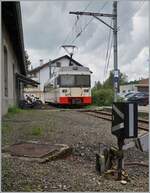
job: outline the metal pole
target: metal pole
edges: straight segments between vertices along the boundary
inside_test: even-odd
[[[113,25],[114,31],[113,29],[114,41],[114,46],[113,44],[114,50],[114,102],[117,102],[117,98],[118,88],[119,85],[118,84],[119,80],[118,82],[119,78],[118,67],[118,60],[117,45],[117,1],[116,1],[114,2],[113,3],[113,16],[114,14],[113,19]]]
[[[49,60],[49,78],[51,78],[51,60]]]
[[[119,156],[118,161],[118,180],[122,180],[122,169],[124,168],[123,163],[123,155],[124,157],[123,152],[123,148],[122,150],[124,143],[124,138],[119,136],[118,135],[117,140],[119,151],[118,150],[119,155],[117,156]]]

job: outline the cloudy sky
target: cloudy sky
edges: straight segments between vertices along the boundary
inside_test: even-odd
[[[112,2],[109,0],[73,1],[64,1],[22,1],[21,3],[23,26],[25,46],[30,58],[33,67],[39,66],[39,60],[42,59],[46,62],[50,59],[54,59],[67,53],[60,46],[64,44],[72,44],[77,46],[78,48],[73,56],[75,60],[88,67],[92,70],[92,82],[99,80],[102,82],[108,77],[109,71],[113,69],[113,47],[111,50],[112,40],[113,36],[108,27],[99,21],[89,16],[80,16],[78,19],[76,15],[69,14],[69,11],[84,11],[108,13],[112,13]],[[149,2],[142,0],[140,1],[118,1],[118,25],[119,29],[118,34],[118,63],[120,70],[128,76],[128,80],[132,80],[147,77],[148,75],[149,41],[149,28],[148,24],[149,18]],[[111,18],[103,18],[110,26],[112,23]],[[76,39],[77,35],[82,31],[81,35]]]

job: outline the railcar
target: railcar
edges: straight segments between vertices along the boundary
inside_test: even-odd
[[[48,80],[48,81],[44,86],[44,99],[46,103],[52,103],[62,105],[72,105],[76,104],[83,105],[88,105],[92,103],[91,90],[91,72],[88,67],[74,66],[70,66],[68,67],[61,67],[55,74],[54,73],[52,78]]]

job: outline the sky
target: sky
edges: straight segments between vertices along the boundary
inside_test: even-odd
[[[90,68],[93,73],[92,76],[92,84],[93,86],[95,81],[105,81],[109,75],[109,71],[113,69],[113,34],[110,28],[91,16],[78,16],[68,13],[71,11],[82,11],[106,13],[112,13],[112,1],[108,0],[93,0],[89,1],[85,0],[83,1],[79,0],[73,1],[54,1],[22,1],[21,4],[24,39],[25,49],[26,49],[33,67],[34,68],[39,66],[39,60],[43,58],[44,63],[66,54],[66,51],[60,46],[68,44],[75,45],[77,48],[74,53],[73,58],[85,66]],[[149,55],[149,28],[148,24],[149,20],[149,2],[144,0],[138,1],[127,1],[123,0],[118,2],[118,66],[121,72],[124,73],[128,76],[128,80],[131,80],[148,77]],[[101,18],[110,25],[112,25],[112,18]],[[78,38],[77,35],[82,31],[81,35]]]

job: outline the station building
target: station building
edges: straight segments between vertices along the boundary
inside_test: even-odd
[[[2,42],[1,49],[2,47],[1,74],[1,114],[3,115],[7,113],[9,107],[11,107],[17,105],[19,101],[23,98],[23,95],[24,85],[31,84],[36,87],[38,83],[26,77],[25,58],[23,34],[22,22],[21,13],[20,3],[18,2],[10,2],[4,1],[1,3],[2,11]]]

